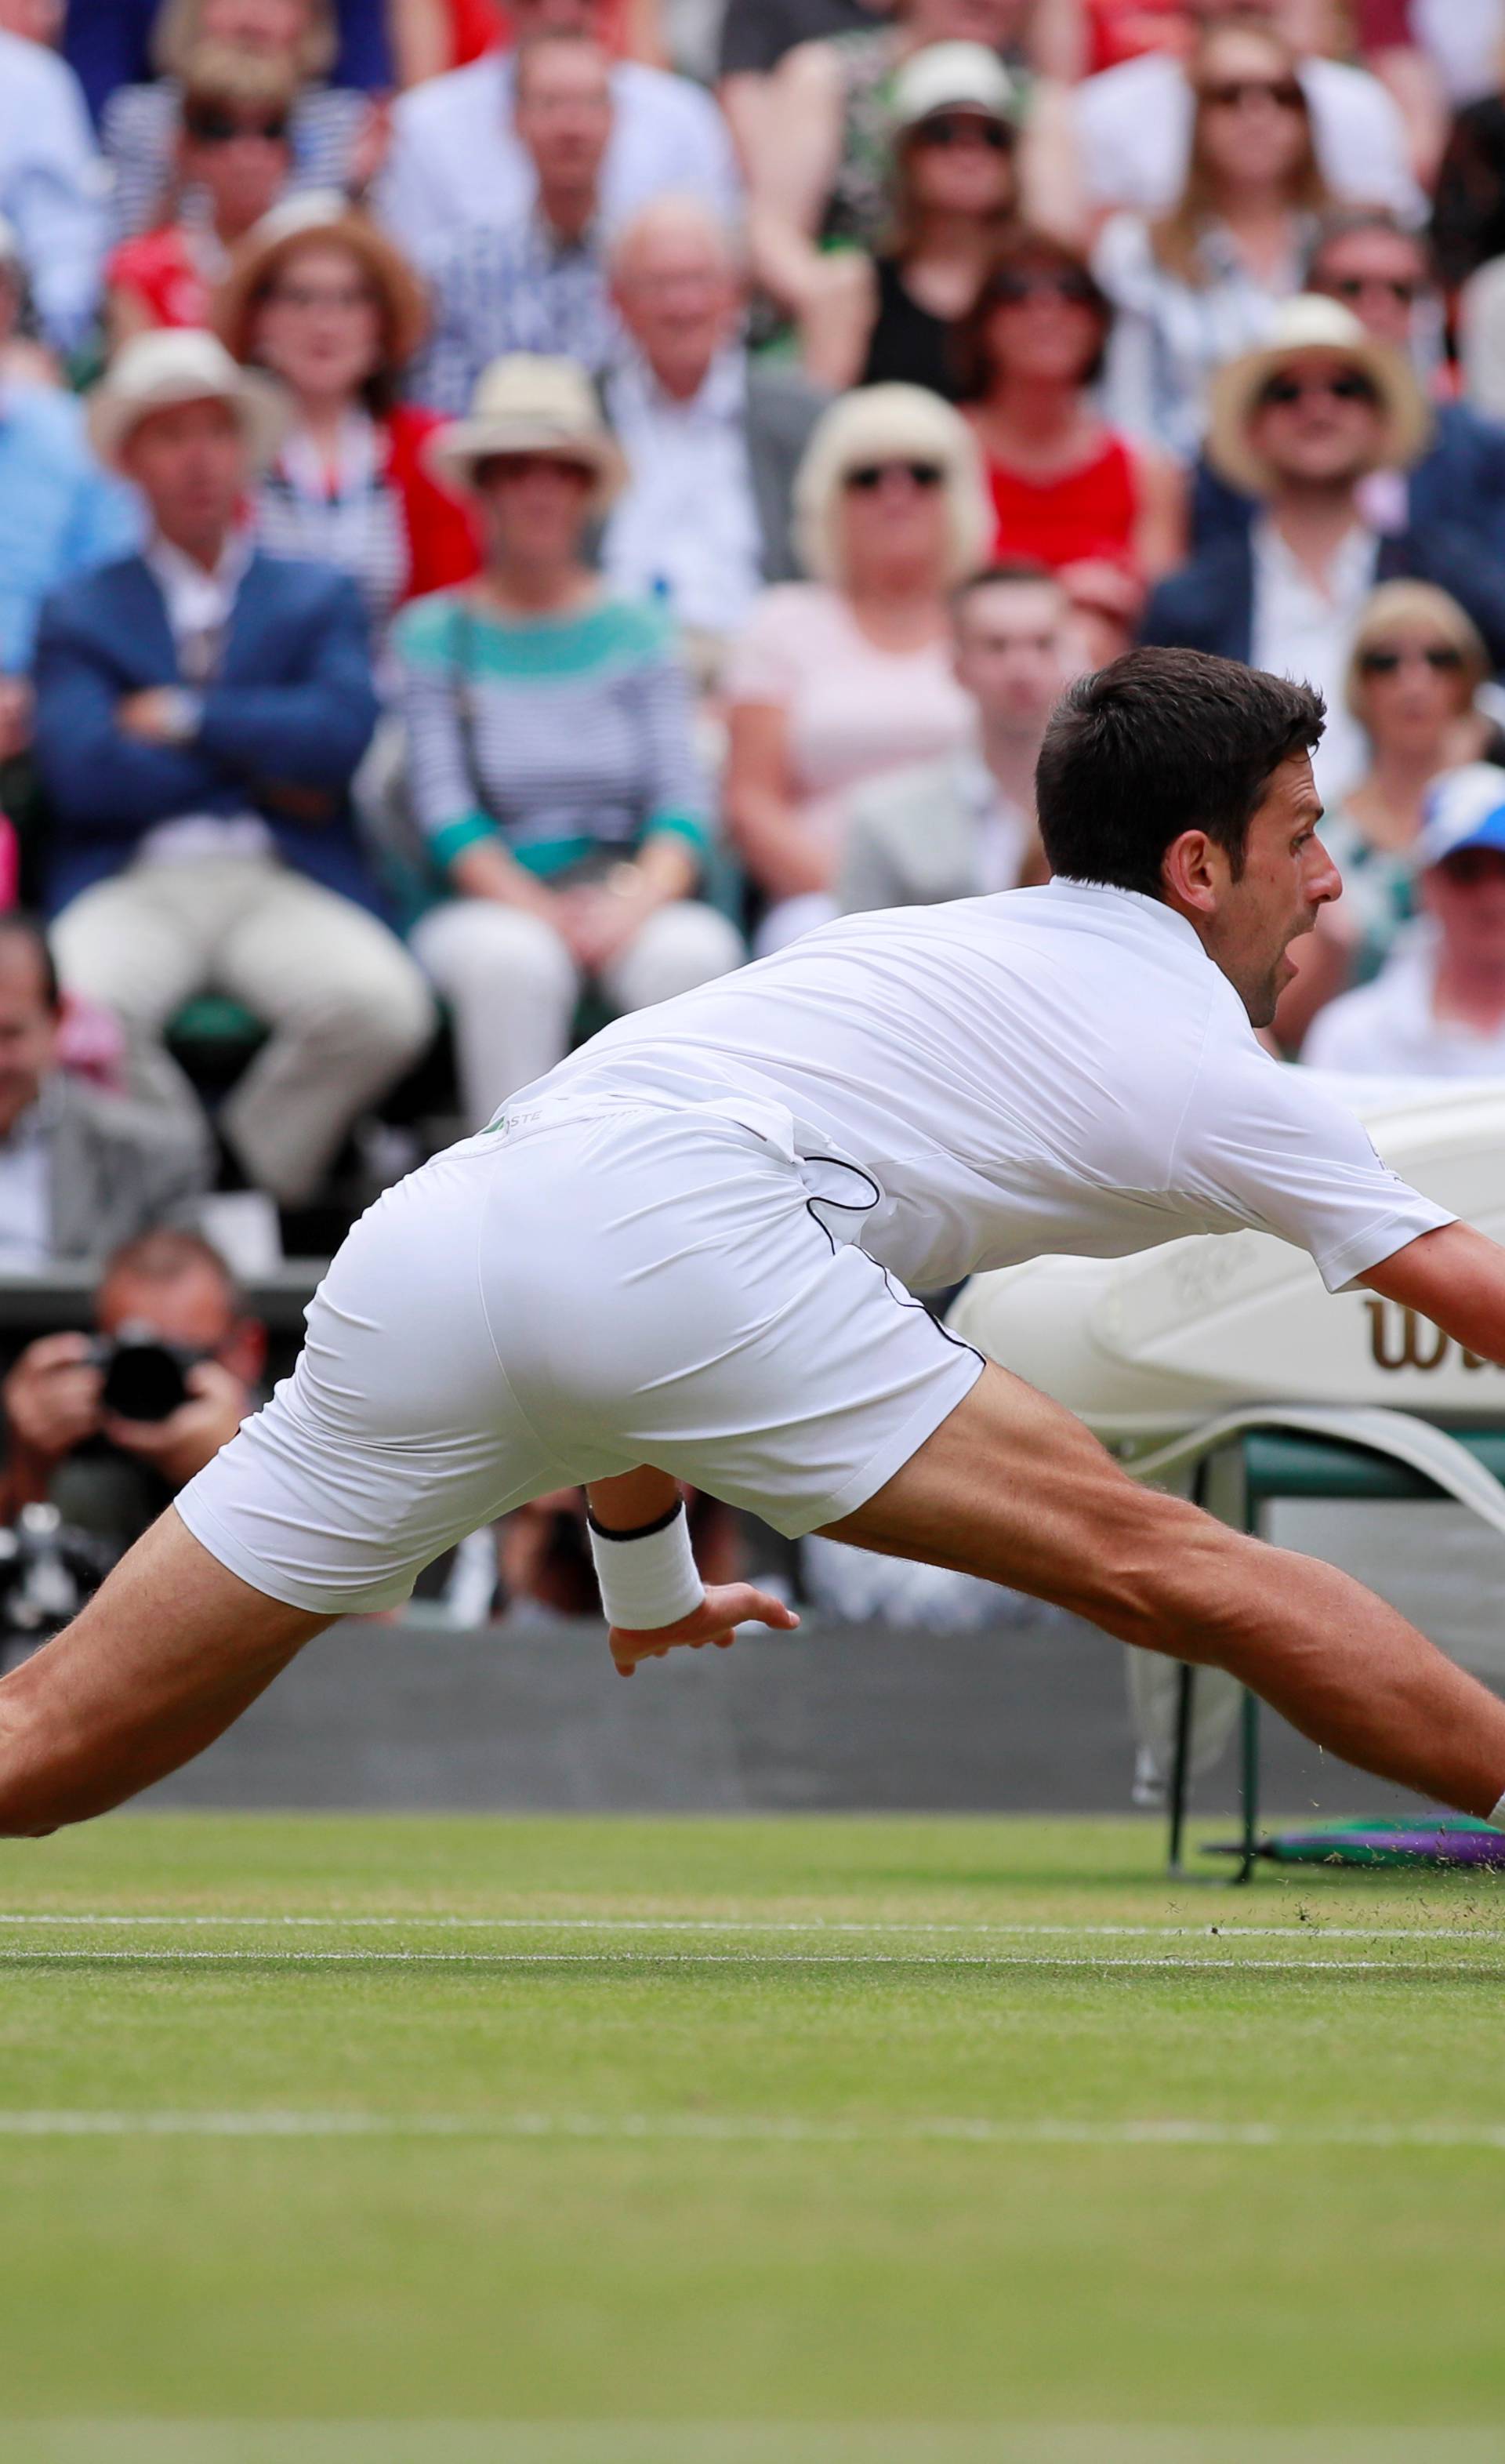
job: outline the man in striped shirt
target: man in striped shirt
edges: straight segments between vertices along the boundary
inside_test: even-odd
[[[581,34],[542,33],[522,43],[516,56],[514,129],[534,168],[536,200],[523,214],[497,228],[479,226],[462,231],[438,253],[429,268],[433,303],[432,339],[410,382],[415,396],[436,409],[458,415],[467,410],[480,372],[493,360],[516,352],[571,359],[598,376],[618,358],[622,334],[610,298],[601,228],[600,173],[614,124],[609,63],[600,44]]]

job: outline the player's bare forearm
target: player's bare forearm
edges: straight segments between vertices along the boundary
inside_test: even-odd
[[[1417,1311],[1475,1354],[1505,1366],[1505,1247],[1469,1224],[1457,1222],[1423,1234],[1384,1261],[1361,1280],[1375,1292]]]
[[[588,1485],[586,1492],[590,1509],[598,1525],[611,1533],[637,1530],[669,1513],[681,1496],[679,1485],[672,1476],[646,1465],[631,1471]]]

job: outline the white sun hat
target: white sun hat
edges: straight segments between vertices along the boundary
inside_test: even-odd
[[[593,474],[592,513],[602,514],[625,484],[628,466],[603,420],[591,381],[575,362],[561,358],[515,352],[491,362],[477,381],[469,414],[430,437],[424,456],[433,474],[447,484],[473,491],[477,466],[489,459],[532,453],[551,454],[581,465]]]
[[[88,435],[98,458],[109,468],[118,468],[120,450],[140,421],[158,410],[201,400],[223,401],[239,418],[253,468],[263,469],[273,457],[287,429],[290,414],[284,394],[270,379],[241,368],[214,335],[197,329],[158,329],[140,335],[123,345],[87,400]]]
[[[895,127],[905,130],[937,111],[970,108],[1014,126],[1019,115],[1020,99],[1017,87],[996,54],[982,44],[962,39],[930,43],[910,55],[894,76],[889,98],[889,112]]]

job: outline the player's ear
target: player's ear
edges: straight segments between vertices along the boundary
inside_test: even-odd
[[[1214,842],[1202,829],[1192,828],[1180,833],[1166,849],[1162,865],[1163,892],[1170,903],[1210,914],[1214,912],[1227,878],[1227,867]]]

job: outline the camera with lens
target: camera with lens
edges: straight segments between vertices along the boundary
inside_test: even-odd
[[[91,1364],[103,1372],[102,1401],[105,1411],[121,1419],[143,1423],[164,1421],[188,1398],[187,1372],[210,1355],[204,1352],[168,1342],[144,1321],[130,1321],[116,1335],[96,1337],[88,1355]]]

